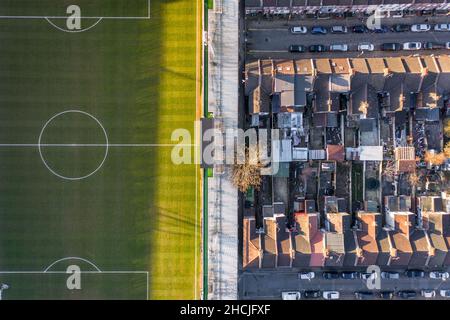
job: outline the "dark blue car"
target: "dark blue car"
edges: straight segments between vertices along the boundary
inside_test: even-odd
[[[327,29],[324,27],[320,26],[316,26],[312,28],[311,31],[312,34],[327,34]]]
[[[368,28],[366,26],[362,25],[357,25],[353,27],[352,30],[353,33],[364,33],[368,31]]]
[[[386,26],[384,25],[380,25],[382,26],[375,27],[375,28],[370,31],[373,31],[375,33],[385,33],[389,32],[389,28]]]

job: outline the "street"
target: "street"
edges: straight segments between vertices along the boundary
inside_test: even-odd
[[[279,271],[277,272],[246,272],[242,274],[240,278],[241,296],[244,299],[280,299],[282,291],[293,291],[316,290],[324,291],[331,290],[335,290],[340,292],[340,299],[355,299],[355,291],[370,291],[366,285],[366,280],[360,279],[349,280],[345,279],[328,280],[322,278],[322,272],[316,272],[315,278],[311,280],[299,280],[297,272],[287,272]],[[425,299],[420,294],[420,290],[425,289],[432,289],[436,290],[436,297],[432,300],[439,300],[444,299],[439,294],[439,290],[444,289],[450,289],[450,280],[445,281],[434,279],[430,279],[427,274],[425,278],[408,278],[401,273],[400,279],[381,279],[381,289],[372,292],[388,291],[414,290],[418,293],[416,299]],[[396,296],[394,299],[403,299]]]
[[[335,20],[329,19],[325,20],[309,19],[286,21],[288,20],[275,20],[271,21],[250,19],[247,20],[247,29],[246,43],[248,60],[270,58],[275,59],[321,58],[380,57],[380,44],[390,42],[400,43],[411,42],[423,42],[433,41],[442,43],[450,41],[450,32],[437,32],[433,31],[425,32],[394,32],[390,31],[386,33],[352,33],[351,27],[364,24],[361,19],[351,18]],[[328,46],[332,44],[347,44],[349,52],[301,53],[289,53],[289,46],[295,44],[307,47],[314,44],[320,44]],[[450,23],[450,18],[445,16],[427,17],[389,18],[382,19],[381,24],[388,26],[396,24],[404,24],[427,23],[432,25],[438,23]],[[328,28],[334,25],[344,25],[348,27],[348,34],[333,34],[329,32],[325,35],[315,35],[310,33],[311,26],[323,26]],[[431,50],[383,52],[382,56],[401,56],[417,54],[443,54],[450,53],[446,48],[439,50]],[[364,52],[358,51],[358,44],[363,42],[371,43],[376,47],[374,52]],[[308,34],[292,34],[289,29],[293,26],[308,26]]]

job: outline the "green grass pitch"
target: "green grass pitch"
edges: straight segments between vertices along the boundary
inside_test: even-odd
[[[66,16],[65,9],[69,4],[78,4],[84,16],[118,17],[103,20],[90,30],[78,33],[69,33],[58,30],[44,19],[0,19],[0,283],[8,283],[11,287],[3,292],[3,299],[56,299],[61,298],[104,299],[190,299],[199,298],[200,268],[200,228],[198,180],[198,165],[172,165],[170,147],[144,146],[148,144],[171,144],[171,132],[177,128],[189,129],[193,136],[197,106],[197,34],[200,5],[195,0],[151,0],[151,19],[144,19],[148,14],[147,0],[96,1],[76,0],[21,0],[3,1],[0,10],[0,16]],[[66,273],[25,273],[43,270],[55,261],[65,257],[81,257],[92,262],[106,273],[82,272],[83,291],[70,291],[65,288]],[[54,24],[64,27],[65,20],[55,19]],[[96,21],[82,19],[83,26]],[[129,271],[129,274],[114,274],[115,271]],[[78,110],[87,113],[73,112],[61,113],[68,110]],[[119,17],[143,17],[139,19],[123,19]],[[20,270],[24,273],[1,273]],[[111,146],[105,150],[106,138]],[[77,259],[64,262],[76,264]]]

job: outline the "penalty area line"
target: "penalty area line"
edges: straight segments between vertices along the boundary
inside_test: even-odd
[[[43,147],[111,147],[168,147],[196,147],[199,145],[193,144],[0,144],[0,147],[5,148],[9,148],[9,147],[13,148],[28,147],[34,148]]]
[[[145,275],[146,279],[146,300],[149,300],[149,291],[150,287],[149,282],[149,271],[122,271],[124,270],[118,271],[104,271],[100,270],[100,271],[95,270],[93,271],[80,271],[79,274],[105,274],[103,275],[112,274],[140,274]],[[63,274],[71,274],[66,271],[0,271],[0,275],[12,275],[16,274],[21,275],[21,274],[25,275],[27,274],[32,275],[36,275],[36,274],[40,275]]]
[[[151,0],[147,0],[147,16],[81,16],[80,19],[94,19],[99,20],[97,19],[110,20],[134,20],[151,19]],[[48,16],[26,15],[14,15],[8,16],[4,15],[0,15],[0,19],[56,19],[63,19],[65,20],[69,18],[69,16]]]
[[[93,274],[148,274],[148,271],[99,271],[95,270],[93,271],[81,271],[78,273]],[[67,274],[67,271],[0,271],[0,274]]]

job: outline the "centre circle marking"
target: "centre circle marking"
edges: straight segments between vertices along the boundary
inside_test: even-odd
[[[105,162],[108,155],[109,149],[109,142],[107,133],[105,129],[101,123],[97,118],[90,114],[86,112],[79,110],[66,110],[55,115],[48,120],[44,125],[40,133],[38,143],[39,154],[41,159],[43,163],[50,172],[61,179],[73,181],[85,179],[91,176],[101,169],[101,168]],[[46,161],[44,156],[42,152],[42,144],[41,142],[43,134],[48,125],[55,119],[60,116],[69,113],[77,113],[82,114],[90,118],[96,122],[100,127],[103,131],[106,143],[105,145],[106,147],[104,156],[101,162],[95,170],[86,175],[78,177],[68,177],[60,174],[53,170],[50,166]]]

